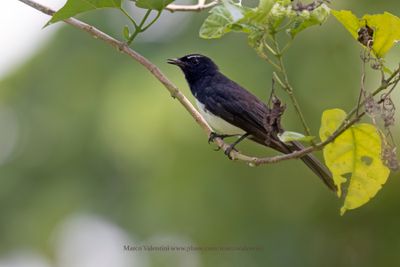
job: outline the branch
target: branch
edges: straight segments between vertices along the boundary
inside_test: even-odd
[[[323,149],[327,144],[331,143],[344,132],[353,125],[361,119],[365,114],[364,112],[349,122],[343,127],[337,130],[323,142],[318,143],[312,146],[307,147],[293,152],[288,154],[280,155],[272,157],[258,158],[253,158],[249,164],[256,166],[264,164],[269,164],[291,159],[300,158],[306,155],[315,151]]]
[[[165,9],[171,12],[182,11],[193,11],[197,12],[213,7],[219,3],[219,1],[217,0],[215,0],[209,3],[204,3],[207,1],[203,0],[198,0],[198,3],[195,5],[185,5],[169,4]]]
[[[400,64],[399,66],[391,75],[387,80],[383,79],[380,86],[372,92],[372,96],[376,96],[379,93],[386,89],[390,86],[392,85],[397,85],[397,84],[400,79]],[[339,127],[343,126],[346,121],[350,119],[353,115],[357,113],[358,106],[362,106],[365,105],[366,101],[365,99],[362,101],[360,101],[359,105],[358,105],[351,110],[348,114],[345,120],[341,126]],[[390,92],[388,94],[392,92],[395,86],[390,90]]]
[[[72,18],[64,20],[64,22],[74,27],[86,32],[93,37],[103,41],[114,48],[132,58],[146,68],[155,78],[159,80],[170,93],[172,97],[177,99],[209,137],[213,131],[204,119],[191,103],[177,87],[161,72],[159,68],[139,53],[133,50],[125,43],[117,40],[94,27],[79,20]],[[272,157],[260,158],[245,155],[233,150],[230,154],[232,159],[243,161],[253,166],[257,166],[263,164],[269,164],[291,159],[299,158],[314,151],[322,149],[323,147],[332,142],[346,130],[358,121],[365,115],[365,111],[351,120],[345,120],[338,130],[324,141],[307,148],[293,152],[289,154],[279,155]],[[373,92],[373,96],[390,86],[398,83],[400,79],[400,66],[388,79],[384,80],[380,86]],[[56,12],[49,8],[31,0],[18,0],[21,2],[48,15],[52,15]],[[231,146],[225,143],[221,138],[215,138],[214,141],[224,152]],[[355,114],[356,108],[349,113],[348,119]],[[362,100],[361,105],[365,102]]]
[[[205,132],[208,136],[211,134],[212,130],[204,119],[191,103],[177,87],[163,74],[159,68],[139,53],[133,50],[125,43],[117,40],[94,27],[79,20],[72,18],[64,20],[64,22],[74,27],[86,32],[93,37],[103,41],[114,48],[130,57],[145,67],[155,78],[159,80],[170,93],[173,98],[176,98]],[[32,0],[18,0],[21,2],[48,15],[54,15],[55,11]],[[253,162],[254,157],[243,155],[236,151],[232,151],[231,154],[232,158],[245,161],[246,162]],[[221,138],[215,138],[215,143],[224,151],[229,148],[229,144],[226,144]]]

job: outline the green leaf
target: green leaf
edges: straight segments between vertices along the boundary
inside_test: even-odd
[[[330,9],[327,5],[323,4],[316,8],[312,11],[303,11],[299,14],[293,19],[294,21],[292,25],[288,30],[288,31],[292,37],[293,38],[294,37],[300,32],[312,26],[316,25],[320,25],[324,23],[326,21],[330,14]]]
[[[312,136],[306,136],[300,133],[290,131],[286,131],[281,134],[278,134],[278,138],[283,142],[287,143],[288,142],[297,141],[310,142],[316,137]]]
[[[390,13],[386,12],[382,14],[368,15],[370,14],[365,15],[359,20],[351,11],[343,10],[341,11],[334,11],[332,12],[335,17],[351,34],[357,41],[358,37],[358,33],[361,28],[367,26],[373,29],[373,43],[372,50],[376,57],[381,58],[398,42],[400,41],[400,18]]]
[[[225,34],[233,30],[240,31],[246,31],[247,25],[235,23],[242,19],[246,10],[239,5],[228,2],[224,2],[223,5],[216,6],[209,12],[211,13],[204,22],[201,27],[199,34],[201,38],[209,39],[218,38],[222,37]]]
[[[266,24],[268,20],[268,16],[272,8],[276,2],[278,0],[260,0],[259,6],[255,8],[251,9],[250,9],[246,12],[245,17],[244,19],[248,22],[255,24]]]
[[[292,2],[289,0],[277,0],[276,2],[269,13],[267,19],[267,24],[269,28],[273,31],[276,31],[286,19],[290,20],[298,14],[293,10],[292,6]]]
[[[223,5],[215,7],[210,11],[211,15],[209,15],[202,25],[200,29],[200,33],[199,34],[201,38],[208,39],[219,38],[230,31],[229,26],[233,23],[233,19],[228,11]]]
[[[383,65],[382,68],[383,71],[388,74],[391,75],[393,74],[393,71],[387,67]]]
[[[130,38],[130,31],[128,26],[126,24],[123,29],[123,35],[126,40],[129,40]]]
[[[263,41],[265,35],[265,31],[261,29],[253,29],[248,35],[248,42],[249,46],[255,49],[255,50],[258,54],[262,54],[263,52],[264,46],[262,41]]]
[[[45,26],[63,20],[67,19],[81,13],[92,10],[100,8],[119,8],[121,5],[121,0],[68,0],[64,6],[59,10],[55,13],[51,19]]]
[[[162,10],[168,5],[174,1],[175,0],[137,0],[136,2],[136,6],[140,8],[155,10],[161,11]]]
[[[283,21],[288,20],[294,22],[289,30],[293,38],[299,32],[313,25],[321,24],[326,21],[330,10],[324,3],[312,11],[304,11],[299,14],[293,10],[291,0],[260,0],[259,6],[255,8],[247,8],[235,3],[225,0],[222,5],[215,7],[210,11],[211,15],[205,20],[200,30],[200,37],[207,39],[219,38],[231,31],[240,31],[249,34],[249,45],[257,50],[261,49],[260,42],[267,33],[276,31]]]
[[[262,15],[262,14],[266,16],[268,15],[276,1],[277,0],[260,0],[259,5],[257,8],[259,14]]]
[[[363,123],[352,126],[324,148],[323,152],[326,165],[332,173],[334,181],[338,189],[339,198],[344,190],[344,203],[341,209],[342,216],[347,210],[358,208],[363,205],[376,195],[386,181],[390,172],[388,168],[383,163],[381,159],[381,155],[382,142],[378,131],[374,125]],[[322,121],[320,131],[320,137],[322,141],[326,140],[339,127],[346,117],[346,113],[342,110],[338,109],[331,109],[324,112],[322,116]]]

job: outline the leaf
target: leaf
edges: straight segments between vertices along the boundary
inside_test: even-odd
[[[300,133],[290,131],[286,131],[281,134],[278,134],[278,138],[283,142],[288,143],[286,142],[297,141],[309,142],[311,141],[316,137],[312,136],[306,136]]]
[[[400,18],[397,17],[388,12],[384,12],[384,14],[369,15],[365,15],[362,19],[366,21],[367,25],[373,28],[375,32],[374,35],[374,39],[373,50],[378,57],[383,57],[393,46],[395,44],[400,40]]]
[[[238,5],[227,2],[224,2],[223,5],[216,6],[210,11],[211,15],[209,15],[202,25],[199,34],[201,38],[209,39],[218,38],[222,37],[225,34],[233,30],[240,31],[245,30],[246,26],[242,24],[235,24],[244,17],[245,9]]]
[[[130,38],[130,31],[128,26],[126,24],[123,29],[123,35],[126,40],[129,40]]]
[[[208,39],[219,38],[230,31],[229,25],[233,23],[233,20],[228,11],[223,5],[215,7],[210,11],[211,15],[207,17],[207,18],[201,26],[199,35],[202,38]]]
[[[251,9],[249,9],[246,13],[244,18],[247,22],[259,24],[266,24],[268,20],[268,16],[272,8],[276,2],[278,0],[260,0],[259,6],[255,8]]]
[[[370,14],[365,15],[359,20],[351,11],[344,10],[340,11],[332,11],[332,13],[335,17],[351,34],[357,41],[359,37],[359,32],[360,28],[367,26],[373,29],[373,43],[372,50],[376,57],[380,58],[384,57],[387,52],[398,42],[400,41],[400,18],[390,13],[386,12],[382,14],[368,15]]]
[[[162,10],[168,5],[174,1],[175,0],[137,0],[136,2],[136,6],[140,8],[155,10],[161,11]]]
[[[363,123],[352,126],[324,148],[323,152],[326,165],[332,173],[334,181],[338,189],[338,196],[340,197],[343,191],[344,203],[341,209],[341,216],[348,210],[358,208],[366,203],[375,196],[387,179],[390,172],[388,168],[382,163],[381,156],[382,141],[375,126],[370,124]],[[333,134],[346,117],[346,113],[342,110],[338,109],[331,109],[324,112],[322,116],[322,121],[320,131],[320,137],[322,141],[326,140],[329,136]],[[344,184],[348,187],[343,190]]]
[[[249,46],[255,49],[255,50],[258,54],[262,54],[263,52],[264,46],[262,41],[266,32],[261,29],[253,29],[248,35],[248,42]]]
[[[353,38],[357,40],[358,38],[358,31],[361,27],[361,23],[359,19],[350,11],[346,10],[336,11],[337,10],[332,10],[331,12],[334,16],[350,33],[353,37]]]
[[[100,8],[119,8],[121,5],[121,0],[68,0],[64,6],[54,14],[49,22],[45,26],[49,25],[56,22],[67,19],[81,13],[92,10]]]
[[[288,29],[288,31],[292,37],[293,38],[300,32],[312,26],[316,25],[320,25],[324,23],[326,21],[330,14],[330,8],[325,4],[323,4],[311,11],[302,11],[298,16],[294,18],[294,22],[292,26]]]
[[[260,0],[259,5],[257,8],[259,14],[267,16],[271,10],[276,1],[277,0]]]
[[[289,25],[298,14],[294,9],[293,11],[292,1],[288,0],[278,0],[274,5],[271,10],[268,16],[268,25],[270,29],[274,32],[279,31],[285,27],[279,29],[279,28],[286,19]]]

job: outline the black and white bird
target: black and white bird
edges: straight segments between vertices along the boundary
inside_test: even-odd
[[[176,65],[182,70],[189,85],[191,91],[195,98],[199,111],[211,127],[215,133],[212,134],[211,139],[217,136],[223,138],[229,136],[241,136],[238,140],[231,145],[230,150],[226,151],[228,156],[230,151],[238,143],[247,137],[252,140],[258,143],[286,154],[304,148],[300,143],[296,142],[285,143],[279,140],[277,131],[266,125],[266,121],[271,115],[272,109],[248,91],[221,73],[217,65],[208,57],[198,54],[191,54],[175,59],[169,59],[168,63]],[[331,190],[336,191],[336,187],[328,169],[316,159],[313,155],[308,154],[300,158],[313,172],[319,176],[322,180]]]

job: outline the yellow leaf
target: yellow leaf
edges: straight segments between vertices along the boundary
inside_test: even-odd
[[[334,181],[338,188],[338,196],[340,197],[344,188],[344,203],[341,209],[342,216],[346,210],[354,209],[363,205],[376,195],[386,181],[390,172],[388,168],[382,163],[381,156],[381,138],[375,126],[370,124],[363,123],[352,126],[324,148],[323,152],[326,165],[332,173]],[[343,110],[337,109],[326,110],[323,114],[320,131],[320,137],[322,141],[326,140],[338,128],[345,118],[346,114]],[[345,184],[347,187],[343,188]]]
[[[376,57],[381,58],[400,40],[400,18],[388,12],[384,12],[383,14],[365,15],[360,19],[355,16],[351,11],[345,10],[338,11],[332,10],[332,13],[339,22],[350,32],[353,37],[357,40],[359,36],[358,35],[360,28],[367,26],[373,29],[373,43],[372,50]]]
[[[331,10],[331,12],[335,17],[350,33],[357,41],[358,35],[358,30],[362,27],[360,21],[351,11],[345,10],[338,11],[334,10]]]
[[[400,41],[400,18],[391,14],[392,13],[384,12],[384,14],[369,15],[365,15],[362,19],[366,21],[367,25],[374,29],[374,43],[372,48],[377,57],[383,57],[393,46],[396,42]]]

